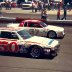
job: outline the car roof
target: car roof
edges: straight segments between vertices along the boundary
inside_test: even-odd
[[[14,27],[16,28],[12,27],[0,27],[0,31],[19,31],[23,29],[24,28],[18,27]]]
[[[26,22],[40,22],[40,20],[23,20]]]

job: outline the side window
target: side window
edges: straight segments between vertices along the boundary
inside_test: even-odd
[[[41,26],[37,23],[36,23],[33,25],[37,28],[41,28]]]
[[[24,27],[27,27],[27,22],[25,22],[24,25]]]
[[[19,39],[17,35],[15,34],[17,33],[12,32],[11,35],[11,39]]]
[[[10,32],[2,31],[1,34],[1,38],[10,38],[11,36]]]
[[[5,38],[12,39],[18,39],[18,37],[15,33],[3,31],[1,33],[1,38]]]
[[[34,22],[30,22],[29,25],[29,27],[32,27],[41,28],[41,27],[38,23]]]
[[[31,22],[27,25],[30,27],[34,27],[34,24],[35,23]]]

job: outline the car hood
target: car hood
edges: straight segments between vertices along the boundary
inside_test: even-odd
[[[50,25],[49,24],[46,28],[49,30],[60,31],[64,31],[64,29],[65,28],[56,26]]]
[[[9,23],[8,22],[7,27],[18,27],[19,25],[19,23]]]
[[[31,44],[43,46],[48,47],[52,46],[50,47],[52,47],[56,46],[58,43],[58,41],[53,39],[41,37],[35,36],[34,36],[30,38],[25,40],[26,42]]]

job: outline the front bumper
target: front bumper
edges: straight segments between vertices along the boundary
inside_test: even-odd
[[[57,45],[54,49],[48,48],[43,49],[43,51],[44,55],[48,55],[55,56],[58,54],[60,45]]]
[[[57,33],[57,37],[64,37],[65,36],[65,32],[63,31],[64,32],[59,32]]]

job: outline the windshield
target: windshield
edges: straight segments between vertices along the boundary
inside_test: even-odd
[[[17,32],[23,39],[27,39],[32,37],[27,31],[23,30]]]
[[[43,27],[47,27],[47,24],[43,22],[40,22],[40,23]]]

